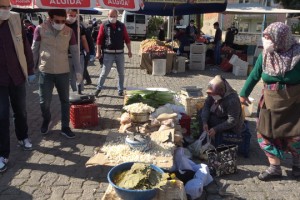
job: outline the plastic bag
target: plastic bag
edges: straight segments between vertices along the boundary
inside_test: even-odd
[[[197,140],[192,144],[188,146],[188,148],[191,152],[193,156],[203,159],[207,159],[206,153],[204,153],[208,150],[215,149],[213,145],[211,143],[210,137],[209,137],[207,132],[204,131],[201,135],[198,140]],[[204,143],[204,142],[207,137],[206,143]]]

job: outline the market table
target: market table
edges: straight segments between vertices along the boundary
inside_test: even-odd
[[[141,61],[140,65],[141,69],[146,69],[146,70],[148,74],[152,74],[152,60],[149,53],[142,53],[141,56]],[[176,53],[167,53],[166,64],[166,73],[171,73],[174,65],[175,65],[177,56]]]

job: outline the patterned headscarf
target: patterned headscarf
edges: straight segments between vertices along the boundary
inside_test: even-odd
[[[264,30],[263,35],[269,35],[271,39],[274,44],[274,52],[270,53],[264,50],[263,51],[263,72],[271,76],[284,76],[285,73],[293,69],[300,60],[300,44],[296,42],[295,38],[292,35],[290,27],[281,22],[276,22],[271,24]]]

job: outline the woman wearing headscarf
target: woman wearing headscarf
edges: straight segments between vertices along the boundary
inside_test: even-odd
[[[280,165],[280,160],[284,158],[284,152],[291,152],[293,159],[292,175],[296,177],[300,177],[300,46],[293,37],[290,28],[282,22],[276,22],[269,25],[264,31],[262,40],[264,49],[262,53],[258,58],[254,68],[241,91],[240,96],[241,103],[245,104],[249,103],[248,97],[258,81],[262,78],[264,85],[263,94],[258,107],[258,113],[257,134],[258,142],[261,148],[265,153],[268,158],[270,165],[267,169],[259,174],[258,177],[262,182],[274,178],[282,177],[282,173]]]
[[[201,112],[201,119],[203,126],[204,131],[208,132],[209,136],[213,138],[215,147],[222,143],[222,133],[227,132],[231,132],[236,134],[240,134],[242,129],[243,124],[243,120],[240,100],[238,95],[236,91],[232,89],[228,82],[221,76],[217,75],[209,82],[207,90],[208,97],[205,102],[204,106]]]

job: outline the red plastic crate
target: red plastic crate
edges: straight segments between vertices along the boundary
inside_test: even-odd
[[[71,123],[74,128],[83,128],[97,126],[98,124],[99,119],[98,116],[98,109],[97,105],[93,103],[93,104],[72,105],[71,104],[70,111],[70,119]]]
[[[181,126],[181,127],[186,129],[187,131],[185,135],[190,135],[190,131],[191,117],[189,115],[182,113],[181,112],[182,117],[179,121],[179,123]]]

